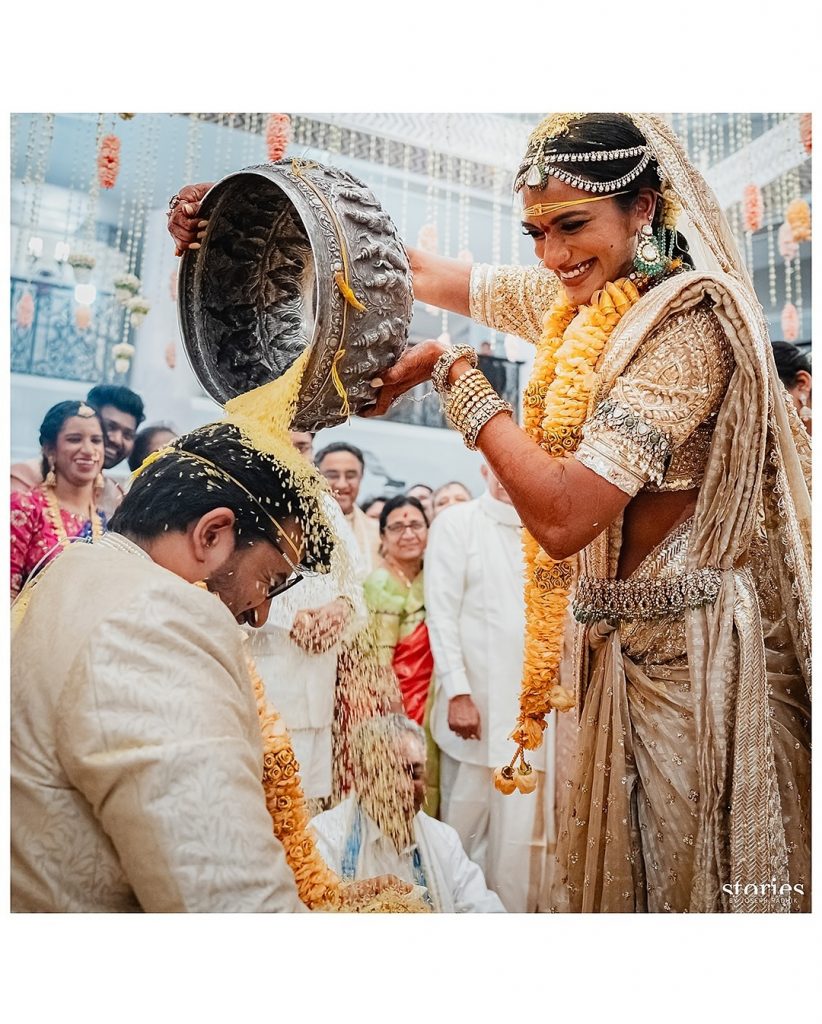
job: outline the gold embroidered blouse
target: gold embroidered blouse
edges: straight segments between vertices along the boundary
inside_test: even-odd
[[[470,280],[469,303],[471,319],[492,329],[519,337],[536,344],[541,338],[543,318],[555,299],[558,288],[558,280],[554,274],[539,266],[492,266],[485,264],[474,264]]]
[[[708,299],[698,306],[669,316],[648,338],[609,393],[582,428],[582,439],[575,458],[632,496],[643,489],[651,491],[689,490],[701,484],[718,410],[729,384],[733,366],[732,350]],[[557,295],[558,283],[556,276],[541,267],[476,265],[472,268],[470,288],[470,316],[489,327],[537,343],[541,338],[543,318]]]
[[[575,458],[629,494],[634,495],[641,490],[666,491],[688,490],[701,484],[719,407],[727,390],[734,364],[730,346],[709,301],[669,317],[651,334],[582,429],[582,439]]]

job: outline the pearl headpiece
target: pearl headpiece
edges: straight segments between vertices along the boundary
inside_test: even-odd
[[[643,145],[625,149],[605,150],[581,153],[556,153],[545,149],[552,140],[547,139],[541,142],[530,162],[528,169],[519,175],[515,183],[515,191],[520,191],[525,184],[531,187],[542,187],[546,177],[550,176],[580,190],[596,193],[605,193],[621,189],[639,176],[649,164],[651,157],[647,147]],[[636,165],[624,175],[610,181],[592,181],[567,170],[551,165],[556,164],[595,162],[610,160],[623,160],[638,157]]]

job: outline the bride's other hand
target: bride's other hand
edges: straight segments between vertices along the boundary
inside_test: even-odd
[[[442,343],[433,339],[429,339],[408,348],[396,364],[383,373],[382,377],[371,382],[376,391],[376,404],[364,410],[359,414],[365,417],[378,417],[383,415],[399,397],[416,386],[430,379],[435,363],[448,347]]]

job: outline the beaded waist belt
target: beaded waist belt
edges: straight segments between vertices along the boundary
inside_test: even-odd
[[[687,610],[715,602],[718,595],[722,576],[720,569],[704,568],[692,572],[684,573],[660,580],[623,580],[599,579],[586,576],[579,577],[573,604],[574,617],[581,622],[593,622],[606,619],[628,621],[647,621],[676,616]]]

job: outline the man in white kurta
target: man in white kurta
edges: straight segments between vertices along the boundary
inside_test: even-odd
[[[540,908],[549,850],[554,842],[553,787],[553,732],[552,723],[545,732],[543,744],[530,761],[540,775],[535,793],[503,795],[493,787],[493,770],[509,762],[516,749],[508,737],[517,719],[524,639],[523,568],[519,516],[488,466],[482,466],[488,489],[479,499],[445,508],[431,526],[425,560],[425,597],[428,627],[435,664],[431,731],[440,751],[441,818],[456,829],[468,855],[482,867],[487,879],[509,912],[532,912]]]
[[[281,844],[274,835],[262,784],[263,743],[240,623],[264,622],[272,601],[305,574],[329,569],[332,539],[308,490],[280,463],[247,445],[236,428],[219,422],[177,439],[143,468],[110,524],[112,531],[93,544],[73,543],[24,589],[13,609],[11,693],[11,901],[14,911],[113,912],[230,912],[297,911],[303,908]]]
[[[382,875],[392,875],[408,883],[422,887],[432,911],[439,913],[497,913],[505,910],[497,895],[488,888],[480,868],[469,859],[455,830],[446,824],[427,815],[420,809],[425,796],[425,734],[421,728],[405,716],[391,715],[386,719],[397,723],[399,755],[414,783],[414,817],[411,843],[399,850],[368,812],[369,800],[353,793],[337,806],[313,818],[310,824],[317,837],[318,850],[328,865],[346,882]],[[370,723],[364,723],[363,731],[367,733]]]
[[[232,614],[220,600],[155,563],[143,550],[115,533],[93,545],[75,544],[57,558],[36,590],[12,646],[11,697],[11,838],[12,910],[23,912],[188,912],[297,911],[303,909],[280,843],[274,837],[261,786],[262,743],[254,695],[245,665],[244,638]]]

